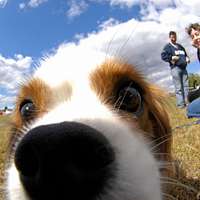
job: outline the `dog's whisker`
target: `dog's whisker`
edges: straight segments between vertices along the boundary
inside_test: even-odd
[[[157,148],[162,144],[170,140],[170,138],[168,138],[155,145],[151,148],[151,151],[153,151]]]
[[[120,95],[115,103],[115,107],[117,111],[118,113],[119,111],[119,110],[122,104],[125,97],[126,96],[123,97],[121,96]]]
[[[167,184],[172,185],[179,186],[188,190],[189,191],[191,191],[195,193],[196,194],[198,194],[198,190],[191,186],[186,185],[182,183],[177,182],[165,181],[161,181],[162,184]]]
[[[122,101],[121,100],[121,96],[119,96],[115,102],[114,104],[114,108],[118,110],[117,111],[118,113],[120,106],[119,108],[118,102]]]
[[[167,193],[162,192],[162,195],[168,198],[173,200],[177,200],[174,196]]]
[[[11,152],[15,152],[16,149],[19,143],[23,137],[27,132],[29,130],[30,122],[25,124],[24,125],[24,126],[20,128],[14,127],[14,131],[13,129],[14,134],[11,135],[11,137],[10,141],[8,145],[9,151]],[[12,153],[10,155],[12,156],[9,158],[13,159],[13,155],[14,156]]]
[[[110,40],[109,40],[106,50],[105,60],[107,60],[108,53],[110,52],[110,48],[113,41],[118,32],[118,31],[117,29]],[[112,53],[112,52],[111,51],[111,53]]]
[[[128,91],[127,89],[123,96],[121,96],[120,95],[119,100],[121,100],[119,104],[117,109],[119,110],[124,101],[125,98],[128,92]],[[131,87],[132,83],[133,82],[131,82],[128,87],[128,88]]]
[[[152,139],[152,143],[157,142],[157,141],[165,138],[165,139],[171,137],[173,135],[169,134],[163,134],[163,135],[159,137],[154,139],[153,137]],[[155,136],[154,135],[154,137],[155,137]]]
[[[170,135],[169,134],[165,134],[165,135],[159,137],[155,139],[153,139],[155,137],[154,134],[152,138],[153,140],[149,143],[149,145],[153,144],[162,139],[168,137],[169,139]]]
[[[170,155],[170,153],[164,153],[160,152],[162,153],[154,152],[153,151],[153,155]]]
[[[133,34],[135,31],[138,25],[138,22],[135,26],[135,28],[134,26],[127,38],[124,42],[116,51],[114,55],[115,57],[119,57],[119,53],[122,52],[123,52],[123,50],[126,46],[131,38],[132,38]],[[121,53],[121,58],[123,58],[123,56]]]
[[[170,162],[164,161],[163,161],[159,163],[159,167],[163,168],[164,167],[171,166],[173,163],[173,161],[168,161]]]
[[[163,184],[167,184],[179,186],[191,191],[192,191],[196,194],[198,194],[199,191],[192,186],[191,185],[187,185],[181,182],[176,179],[169,177],[160,177],[161,181]]]

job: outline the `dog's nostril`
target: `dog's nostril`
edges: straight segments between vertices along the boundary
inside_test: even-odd
[[[100,166],[98,167],[103,167],[108,165],[113,162],[114,158],[114,156],[110,153],[113,151],[109,145],[105,145],[103,146],[104,145],[100,146],[101,147],[95,149],[96,158],[97,162],[97,167]]]
[[[16,152],[15,159],[15,163],[17,168],[23,176],[31,177],[35,177],[39,170],[39,163],[38,156],[35,154],[34,149],[31,148],[31,146],[25,145],[23,145],[20,147],[21,144],[19,144],[18,151]]]
[[[99,132],[97,130],[83,124],[72,122],[64,122],[64,123],[41,126],[31,130],[24,137],[18,146],[15,155],[15,164],[20,173],[20,177],[25,189],[30,196],[35,199],[55,199],[59,198],[70,199],[85,199],[89,200],[100,194],[110,178],[113,177],[114,171],[115,156],[114,151],[108,140]]]

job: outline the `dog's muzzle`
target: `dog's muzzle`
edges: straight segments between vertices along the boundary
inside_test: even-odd
[[[36,200],[42,200],[46,199],[51,200],[55,199],[86,200],[91,200],[95,199],[105,192],[105,187],[109,186],[109,180],[113,179],[115,168],[115,156],[114,151],[109,142],[100,132],[93,128],[83,124],[74,122],[64,122],[62,123],[40,126],[33,129],[28,132],[21,141],[18,146],[15,155],[15,164],[19,172],[21,181],[25,190],[30,198]]]

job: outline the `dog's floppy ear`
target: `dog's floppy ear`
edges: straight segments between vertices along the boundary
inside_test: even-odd
[[[176,176],[176,170],[174,167],[172,160],[172,156],[171,151],[172,141],[171,128],[170,126],[168,114],[162,104],[157,103],[152,106],[153,110],[149,111],[149,118],[152,124],[152,126],[154,138],[152,146],[155,157],[155,158],[159,160],[160,164],[159,168],[162,175],[162,176],[167,177],[174,177],[175,174]]]
[[[171,160],[171,142],[172,144],[171,130],[169,117],[167,111],[168,104],[166,100],[168,95],[163,93],[161,90],[156,87],[152,85],[148,85],[148,91],[146,91],[145,99],[146,111],[146,122],[151,130],[152,134],[151,141],[152,139],[152,150],[155,154],[155,156],[158,160],[162,161],[170,166]]]
[[[147,119],[146,122],[149,123],[149,127],[151,130],[152,135],[151,140],[152,151],[155,156],[155,158],[161,161],[160,172],[161,172],[163,176],[173,176],[174,174],[174,170],[172,164],[171,149],[172,139],[170,121],[167,110],[168,107],[169,109],[169,102],[167,102],[168,94],[163,93],[163,91],[152,85],[149,85],[148,92],[145,96],[146,114]]]
[[[158,153],[158,156],[160,160],[164,160],[166,161],[171,160],[171,128],[170,126],[168,114],[165,109],[164,105],[161,104],[163,103],[155,102],[150,106],[149,115],[149,120],[150,120],[152,124],[152,128],[154,139],[153,143],[155,147],[155,151],[159,151],[157,152],[161,154],[159,155]]]

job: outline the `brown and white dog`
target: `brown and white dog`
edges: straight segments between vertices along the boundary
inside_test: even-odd
[[[136,67],[112,57],[106,59],[104,54],[91,51],[89,54],[82,49],[81,58],[76,58],[71,50],[67,55],[61,55],[47,58],[36,71],[34,75],[22,85],[17,100],[13,121],[13,136],[9,160],[7,165],[6,182],[6,200],[13,200],[132,200],[162,200],[162,185],[160,180],[162,163],[170,160],[170,128],[167,114],[162,104],[162,95],[157,88],[148,83],[138,71]],[[95,62],[89,60],[88,56],[92,58]]]

